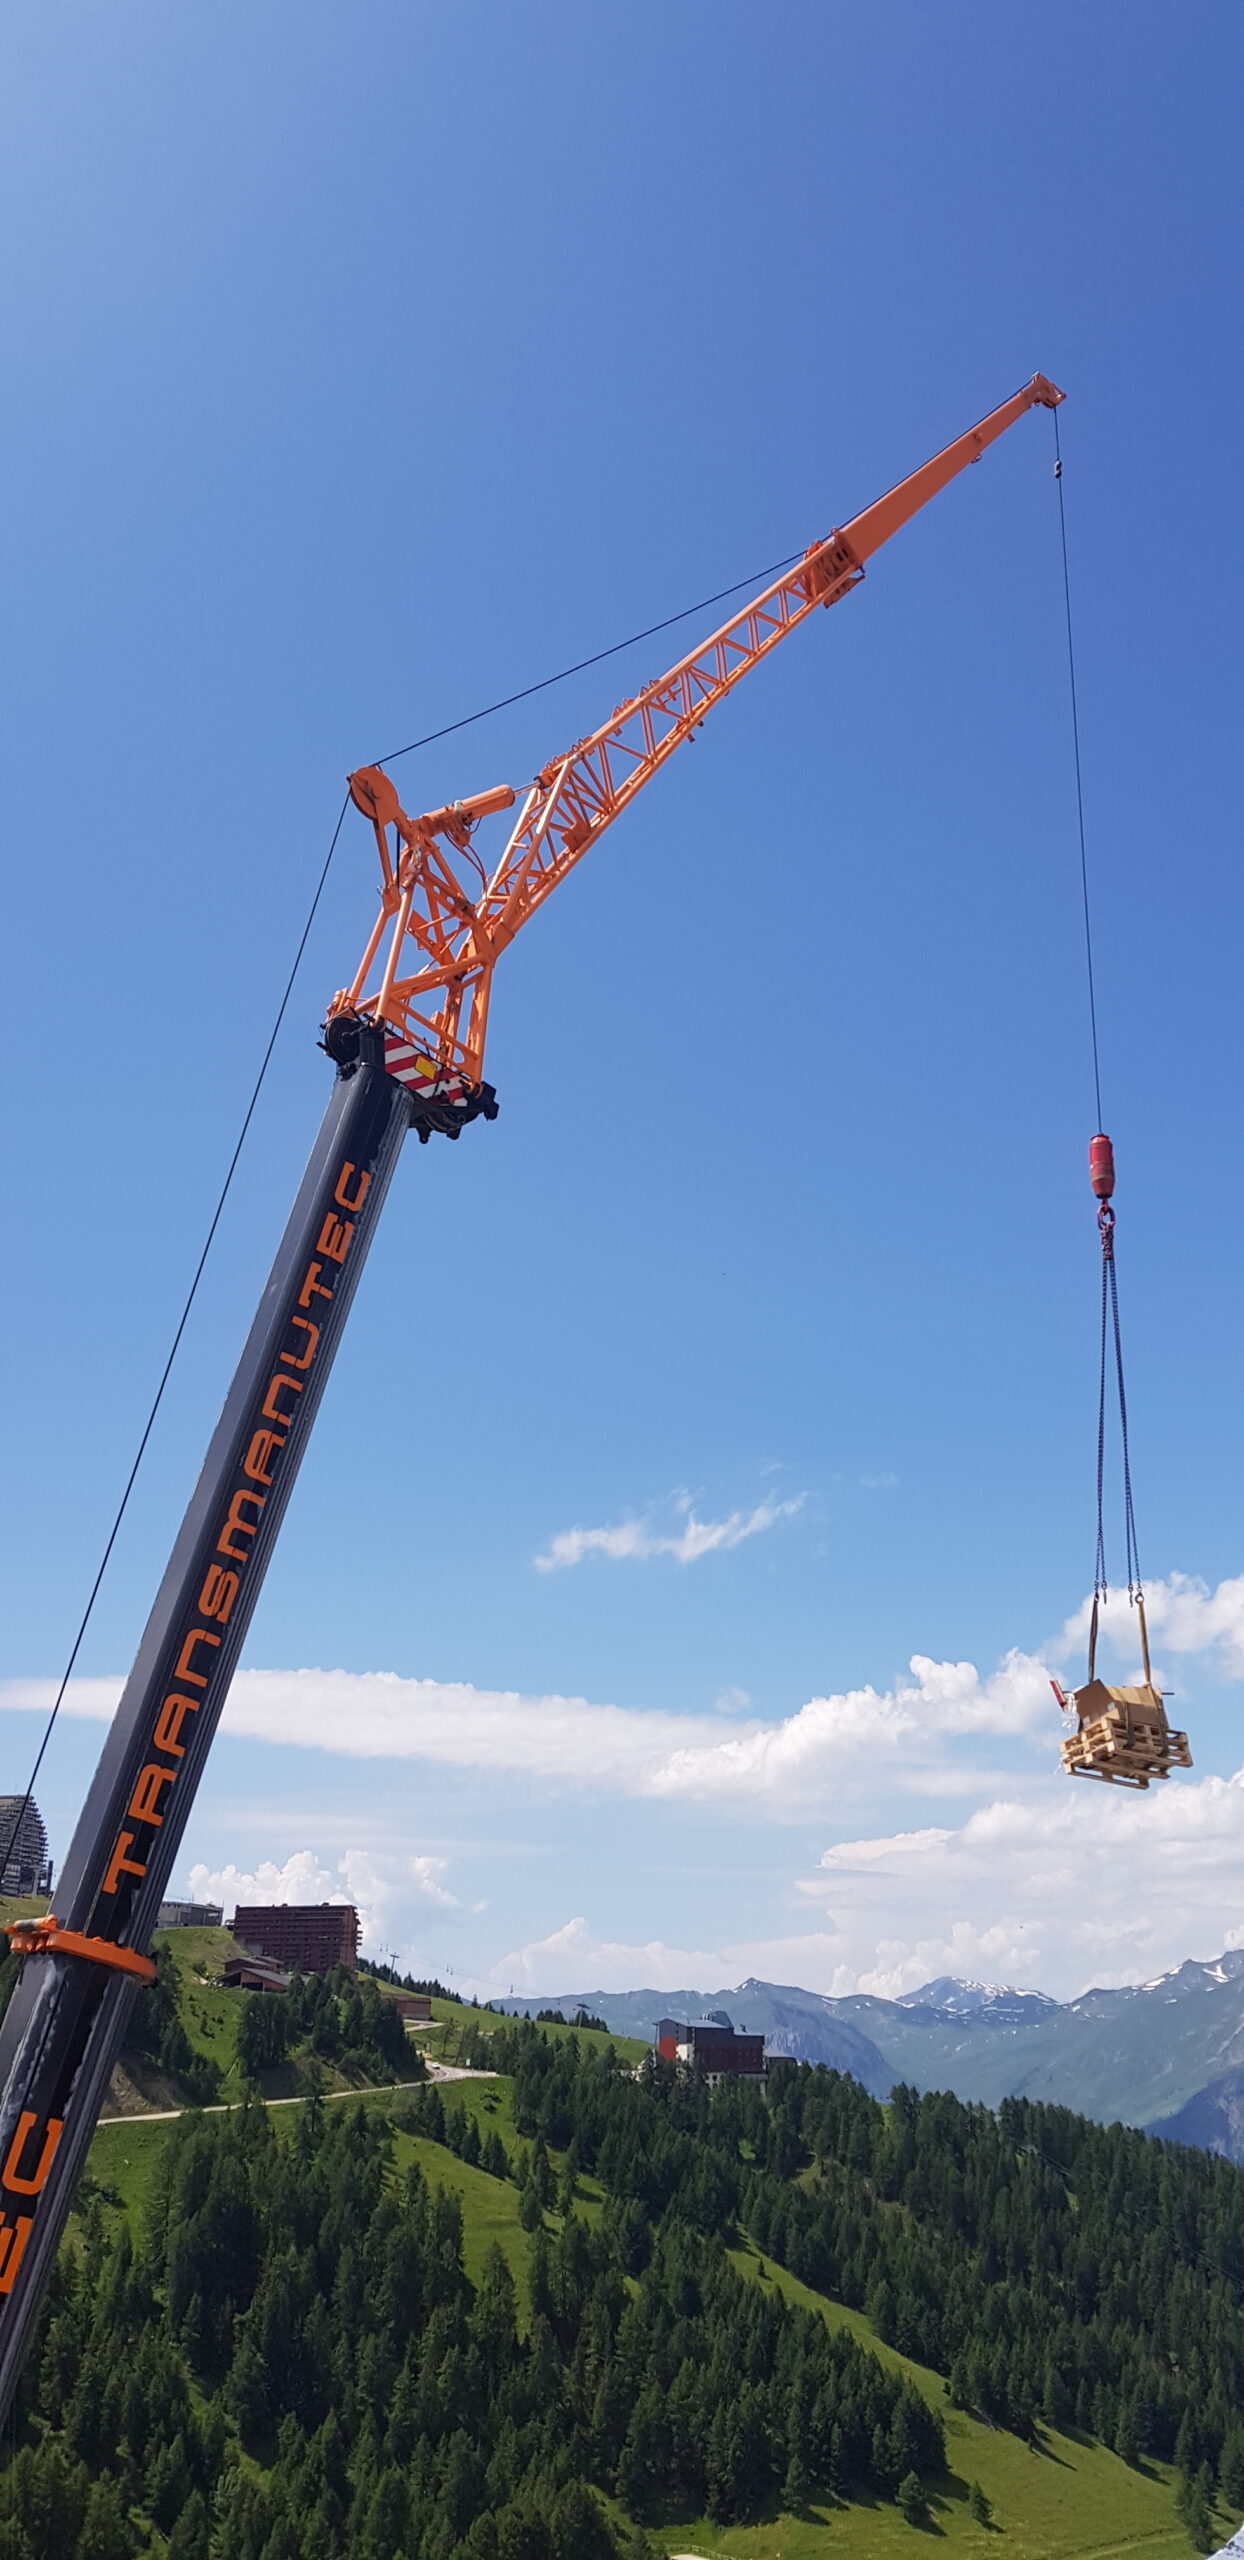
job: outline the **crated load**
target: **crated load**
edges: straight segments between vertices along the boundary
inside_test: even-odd
[[[1077,1716],[1077,1730],[1061,1741],[1062,1766],[1069,1773],[1147,1789],[1151,1778],[1166,1778],[1172,1768],[1191,1768],[1192,1758],[1186,1734],[1170,1726],[1162,1694],[1151,1682],[1135,1687],[1113,1687],[1092,1676],[1083,1688],[1068,1694],[1055,1681],[1053,1685],[1061,1707]]]

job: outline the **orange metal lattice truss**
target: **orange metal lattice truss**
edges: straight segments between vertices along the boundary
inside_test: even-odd
[[[365,768],[349,777],[353,802],[374,824],[382,870],[381,907],[353,983],[334,997],[328,1020],[354,1015],[386,1026],[448,1076],[481,1081],[492,974],[498,957],[521,927],[717,703],[816,608],[833,605],[860,583],[868,557],[1033,405],[1056,406],[1064,395],[1039,373],[1020,391],[846,526],[811,545],[796,568],[775,581],[666,674],[619,706],[607,723],[545,765],[534,779],[499,863],[489,877],[475,856],[470,839],[480,818],[514,805],[517,794],[505,785],[412,819],[401,809],[394,785],[380,768]]]

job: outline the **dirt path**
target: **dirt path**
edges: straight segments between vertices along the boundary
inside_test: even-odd
[[[368,2098],[374,2095],[390,2094],[433,2083],[496,2079],[495,2072],[465,2067],[428,2063],[427,2084],[409,2081],[370,2085],[364,2088],[351,2088],[324,2093],[325,2103],[353,2098]],[[189,2107],[101,2116],[98,2121],[99,2130],[108,2125],[131,2125],[175,2120],[187,2112],[227,2113],[246,2102],[238,2101],[212,2104],[199,2110]],[[264,2103],[270,2107],[309,2104],[306,2094],[267,2099]]]

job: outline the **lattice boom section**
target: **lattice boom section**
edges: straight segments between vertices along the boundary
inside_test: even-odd
[[[542,772],[480,909],[481,922],[500,948],[683,740],[693,734],[711,708],[817,606],[828,606],[858,583],[864,573],[848,542],[837,533],[812,549],[798,569],[754,601],[691,656],[616,710],[611,721]]]

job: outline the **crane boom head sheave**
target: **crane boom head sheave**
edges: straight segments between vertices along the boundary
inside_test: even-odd
[[[374,827],[381,863],[380,909],[353,983],[333,997],[325,1043],[340,1056],[360,1023],[382,1026],[389,1068],[411,1091],[421,1136],[435,1128],[454,1136],[470,1117],[495,1114],[495,1098],[481,1079],[491,982],[497,956],[575,864],[723,697],[814,610],[837,602],[859,584],[871,555],[1031,407],[1055,408],[1066,395],[1039,372],[1021,390],[846,525],[810,545],[803,557],[667,673],[618,706],[607,723],[540,768],[499,861],[486,875],[471,846],[478,820],[514,803],[516,794],[505,785],[410,819],[382,767],[365,768],[350,776],[350,797]]]

